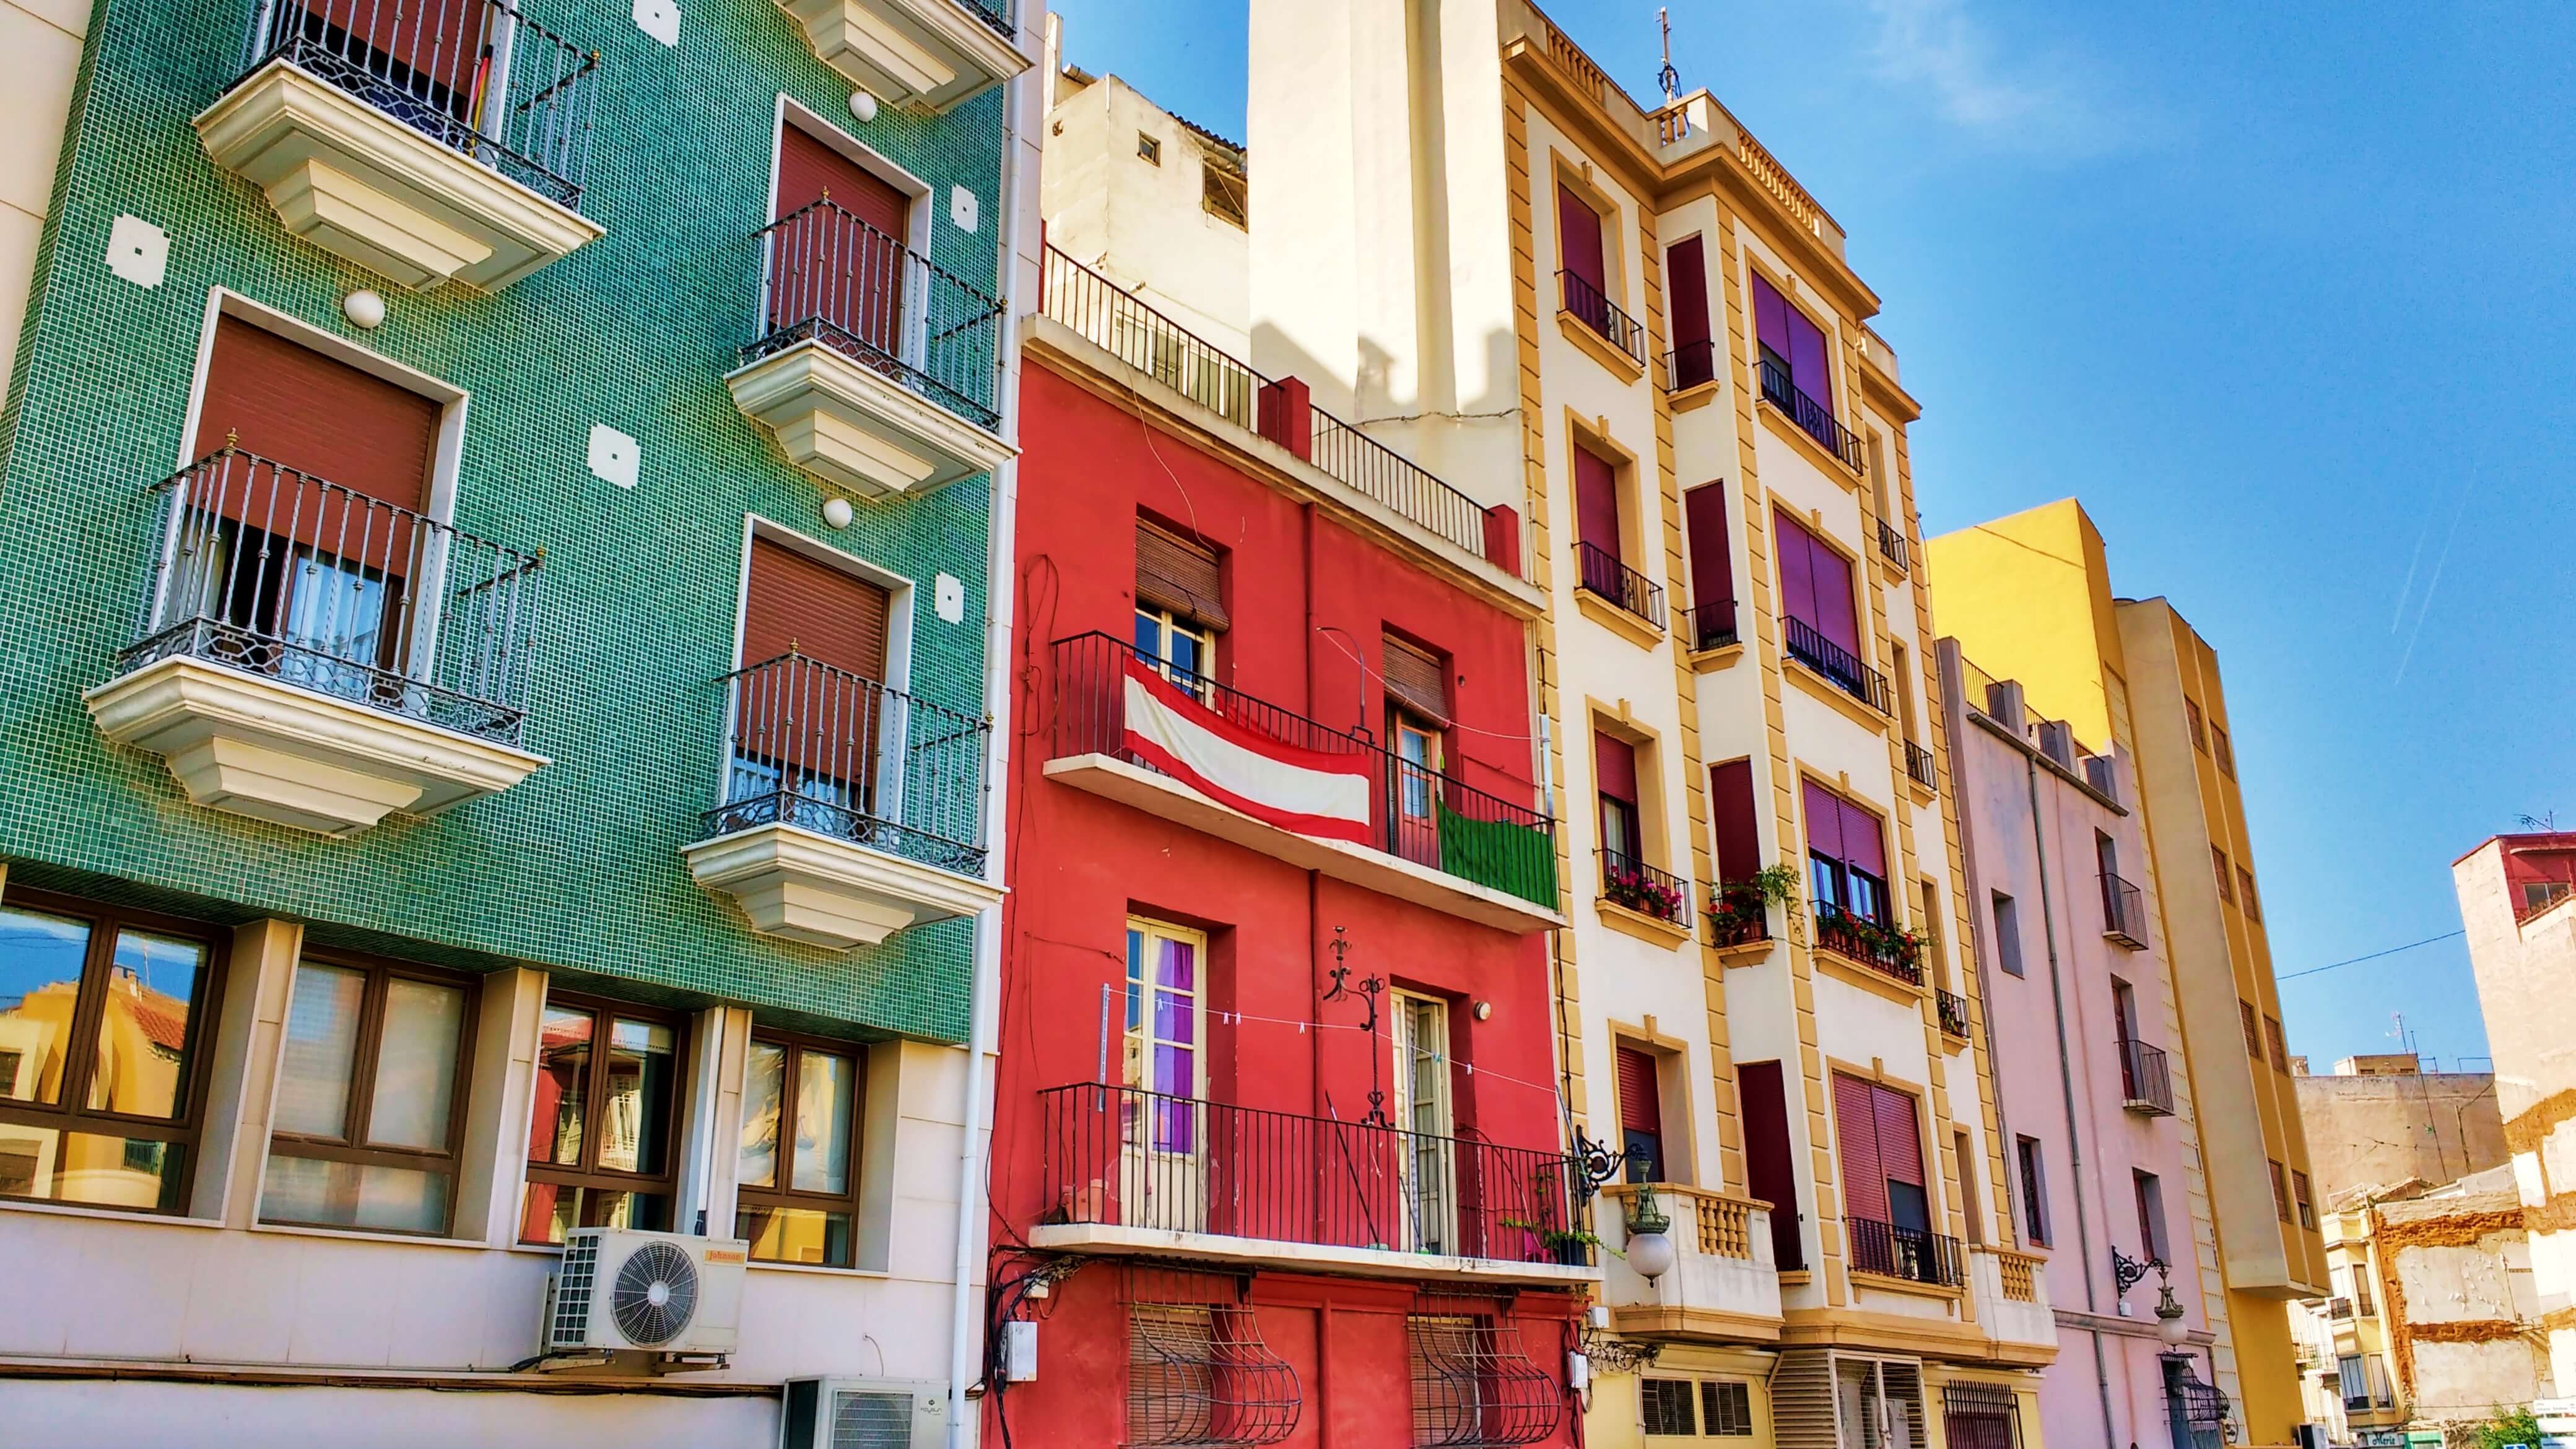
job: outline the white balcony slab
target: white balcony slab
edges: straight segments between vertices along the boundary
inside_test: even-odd
[[[1273,857],[1286,863],[1502,931],[1524,935],[1564,925],[1564,918],[1552,909],[1413,861],[1355,844],[1306,836],[1269,824],[1214,801],[1178,781],[1107,754],[1091,753],[1052,759],[1043,768],[1047,777]]]
[[[770,824],[707,839],[682,848],[692,875],[704,886],[732,895],[757,931],[838,950],[878,943],[898,931],[933,921],[976,914],[1000,901],[1004,890],[998,885],[792,825]]]
[[[1614,1327],[1626,1334],[1719,1342],[1768,1341],[1778,1338],[1782,1309],[1767,1209],[1745,1209],[1742,1257],[1709,1250],[1698,1226],[1694,1200],[1687,1190],[1658,1187],[1659,1205],[1672,1221],[1669,1235],[1675,1250],[1674,1267],[1651,1281],[1635,1271],[1625,1256],[1627,1193],[1615,1187],[1594,1201],[1595,1231],[1616,1251],[1604,1254],[1603,1302],[1611,1308]]]
[[[2024,1362],[2045,1363],[2054,1357],[2058,1347],[2058,1327],[2047,1292],[2044,1261],[2014,1254],[2013,1276],[2016,1284],[2027,1283],[2027,1297],[2015,1298],[2005,1287],[2006,1260],[1993,1249],[1973,1245],[1969,1249],[1971,1286],[1977,1319],[2000,1356]]]
[[[867,367],[825,344],[809,339],[738,369],[725,379],[741,412],[773,433],[790,462],[820,480],[869,501],[923,492],[994,469],[1017,453],[1009,444],[874,368]]]
[[[948,109],[1028,70],[1033,63],[1011,40],[955,0],[778,0],[781,7],[798,22],[819,59],[884,101],[939,111]]]
[[[1592,1266],[1500,1260],[1375,1248],[1316,1245],[1209,1233],[1103,1224],[1073,1223],[1035,1226],[1029,1233],[1030,1246],[1044,1250],[1120,1256],[1166,1257],[1199,1261],[1215,1261],[1281,1270],[1396,1279],[1473,1282],[1530,1287],[1566,1287],[1599,1282],[1602,1270]]]
[[[83,701],[106,738],[160,755],[196,804],[330,835],[349,835],[375,826],[388,813],[430,814],[511,787],[548,762],[536,754],[314,692],[276,679],[183,656],[162,659],[87,692]]]
[[[201,141],[214,163],[260,186],[287,231],[410,288],[426,289],[453,281],[496,292],[605,234],[601,225],[361,102],[285,60],[277,60],[234,87],[194,119]]]

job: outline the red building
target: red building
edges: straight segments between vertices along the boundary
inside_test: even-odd
[[[985,1411],[1015,1446],[1194,1444],[1572,1444],[1576,1417],[1566,1381],[1587,1267],[1557,1085],[1548,931],[1557,924],[1557,841],[1534,770],[1530,627],[1543,598],[1518,577],[1518,517],[1480,505],[1308,404],[1301,384],[1264,380],[1060,254],[1048,253],[1043,311],[1025,332],[1010,851],[992,1170],[994,1323],[1036,1322],[1035,1378],[1014,1382],[998,1361]]]

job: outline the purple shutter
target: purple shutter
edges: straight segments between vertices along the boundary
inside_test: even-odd
[[[1596,295],[1606,295],[1602,217],[1569,188],[1559,185],[1559,245],[1561,266],[1589,283]]]
[[[1807,842],[1810,852],[1837,861],[1845,860],[1844,848],[1842,803],[1838,797],[1813,781],[1804,781],[1802,791]]]
[[[1813,540],[1805,528],[1786,514],[1774,508],[1775,549],[1778,554],[1782,589],[1782,613],[1815,628],[1822,628],[1817,616],[1813,574]]]
[[[1685,493],[1685,515],[1690,553],[1691,607],[1705,611],[1733,602],[1731,551],[1726,532],[1725,485],[1711,482]]]
[[[1695,234],[1668,248],[1666,271],[1674,353],[1672,386],[1680,389],[1711,381],[1715,374],[1703,239]]]
[[[1738,1090],[1745,1128],[1746,1186],[1753,1196],[1771,1203],[1770,1218],[1777,1269],[1786,1272],[1805,1267],[1797,1204],[1797,1172],[1792,1144],[1781,1063],[1775,1060],[1740,1064],[1737,1069]]]
[[[1622,559],[1620,511],[1615,467],[1609,461],[1578,445],[1574,450],[1574,474],[1579,541],[1595,546],[1615,559]]]
[[[1885,1223],[1889,1220],[1885,1167],[1881,1155],[1874,1083],[1836,1072],[1834,1076],[1835,1121],[1838,1165],[1842,1173],[1845,1207],[1849,1217]]]
[[[1857,636],[1856,605],[1850,564],[1842,555],[1801,531],[1809,550],[1809,576],[1814,614],[1808,620],[1825,638],[1860,660]]]
[[[1789,327],[1790,309],[1782,296],[1758,271],[1752,275],[1752,289],[1758,341],[1785,360],[1790,359],[1792,342]]]
[[[1881,824],[1877,817],[1850,802],[1838,798],[1834,801],[1840,811],[1840,837],[1846,865],[1875,877],[1884,883],[1888,879]]]
[[[1793,308],[1788,310],[1786,321],[1790,339],[1789,357],[1793,381],[1797,387],[1830,411],[1833,407],[1833,388],[1825,336],[1804,313]]]
[[[1750,760],[1745,758],[1716,765],[1711,769],[1712,817],[1720,881],[1747,880],[1760,870],[1759,830]]]

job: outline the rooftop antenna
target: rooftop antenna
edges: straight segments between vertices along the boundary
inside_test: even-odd
[[[1659,24],[1662,36],[1662,64],[1659,74],[1659,82],[1667,106],[1678,98],[1679,78],[1671,59],[1669,10],[1659,7]]]

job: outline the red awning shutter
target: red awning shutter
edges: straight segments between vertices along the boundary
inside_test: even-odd
[[[872,348],[894,357],[901,354],[909,198],[899,189],[793,125],[781,132],[777,182],[778,217],[785,218],[825,198],[845,216],[820,208],[777,233],[772,255],[771,324],[789,325],[818,319],[836,324]]]
[[[1438,656],[1393,636],[1382,636],[1382,679],[1388,699],[1434,726],[1445,729],[1452,723],[1447,671]]]
[[[1718,764],[1711,769],[1711,804],[1719,875],[1722,881],[1747,880],[1761,870],[1759,830],[1750,759],[1741,759]]]
[[[1802,530],[1809,547],[1809,572],[1815,613],[1806,620],[1824,637],[1857,659],[1862,658],[1857,637],[1856,606],[1850,562],[1841,554]]]
[[[1775,1060],[1740,1064],[1737,1068],[1738,1093],[1745,1130],[1746,1184],[1753,1197],[1769,1202],[1776,1267],[1785,1272],[1804,1268],[1796,1172],[1781,1063]]]
[[[1886,1174],[1881,1155],[1874,1083],[1837,1072],[1834,1076],[1835,1118],[1838,1167],[1842,1174],[1845,1207],[1848,1217],[1888,1222]]]
[[[1673,342],[1678,350],[1711,340],[1711,327],[1703,240],[1697,234],[1679,241],[1668,249],[1667,272]]]
[[[1661,1126],[1658,1074],[1654,1057],[1650,1053],[1622,1045],[1616,1048],[1618,1102],[1621,1127],[1627,1131],[1660,1134]]]
[[[1140,519],[1136,535],[1136,599],[1141,606],[1170,610],[1174,615],[1217,629],[1227,628],[1231,622],[1221,600],[1222,571],[1220,558],[1213,550]]]

